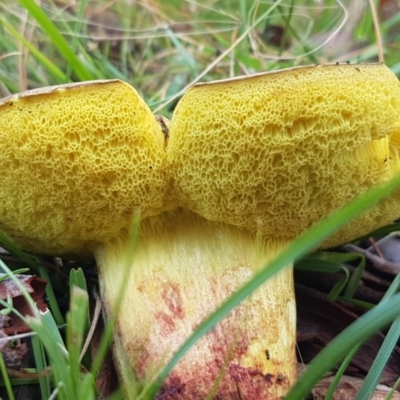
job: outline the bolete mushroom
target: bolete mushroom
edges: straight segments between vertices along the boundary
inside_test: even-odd
[[[164,137],[149,109],[130,86],[119,81],[85,83],[28,92],[4,99],[0,104],[0,228],[29,251],[58,253],[94,252],[98,264],[101,293],[108,314],[113,312],[129,244],[127,232],[136,211],[141,213],[140,235],[116,331],[116,353],[124,352],[137,376],[142,380],[166,362],[202,320],[300,233],[332,211],[373,186],[387,180],[399,171],[398,142],[400,135],[400,83],[388,67],[377,65],[311,66],[198,85],[190,89],[177,106],[171,122],[169,143],[164,150]],[[221,399],[280,399],[295,381],[295,305],[291,267],[287,268],[265,284],[231,313],[193,347],[177,365],[162,387],[159,398],[202,399],[211,393]],[[343,242],[391,221],[399,215],[398,199],[390,198],[330,239],[329,244]]]

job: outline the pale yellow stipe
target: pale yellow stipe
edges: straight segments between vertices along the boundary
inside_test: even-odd
[[[131,268],[120,313],[117,330],[120,343],[140,381],[150,378],[158,372],[204,319],[208,316],[256,272],[284,248],[287,243],[278,239],[260,243],[254,234],[226,224],[210,222],[186,210],[180,209],[144,220],[141,225],[141,234],[136,247],[132,266],[124,264],[124,256],[128,251],[125,243],[118,240],[102,245],[95,254],[100,273],[101,291],[105,309],[111,314],[118,295],[126,268]],[[296,314],[292,268],[287,268],[276,275],[234,310],[192,348],[178,364],[164,383],[162,391],[177,399],[205,399],[219,376],[221,380],[216,394],[223,398],[236,398],[238,390],[245,399],[277,399],[284,395],[295,382],[296,374],[295,352],[296,334]]]

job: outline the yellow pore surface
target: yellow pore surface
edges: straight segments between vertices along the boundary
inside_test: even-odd
[[[171,123],[169,144],[165,152],[163,134],[150,110],[132,87],[120,81],[100,81],[39,89],[0,100],[0,228],[27,250],[51,253],[78,253],[83,249],[117,236],[130,225],[136,212],[141,212],[141,219],[178,206],[187,208],[212,221],[224,222],[268,235],[290,239],[343,204],[376,184],[387,180],[399,171],[400,115],[400,83],[391,71],[383,65],[332,65],[303,67],[195,86],[187,92],[177,107]],[[397,218],[399,199],[393,197],[342,233],[333,242],[350,240]]]
[[[119,230],[130,226],[135,212],[140,210],[143,217],[156,213],[161,208],[166,187],[164,137],[149,108],[132,87],[121,81],[96,81],[41,89],[12,96],[0,102],[0,228],[19,242],[25,248],[42,252],[57,253],[76,253],[92,242],[104,241],[116,236]]]
[[[174,179],[177,195],[182,205],[211,220],[220,221],[258,231],[268,235],[293,237],[346,202],[378,183],[388,179],[399,170],[390,166],[397,162],[397,154],[389,150],[390,138],[400,136],[400,83],[392,72],[383,65],[330,65],[304,67],[196,86],[189,90],[178,105],[171,122],[168,156],[170,172]],[[382,212],[376,210],[358,231],[349,233],[350,238],[390,221],[398,215],[398,208],[382,218]]]

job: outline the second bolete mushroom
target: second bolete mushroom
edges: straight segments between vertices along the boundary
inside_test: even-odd
[[[301,232],[351,199],[398,173],[398,140],[400,133],[400,86],[396,77],[383,65],[329,65],[299,68],[194,86],[180,101],[171,120],[169,143],[165,150],[163,135],[150,111],[133,89],[119,81],[94,83],[28,93],[5,99],[0,104],[0,187],[0,228],[28,250],[53,253],[94,252],[98,264],[102,296],[108,313],[112,313],[129,244],[127,232],[136,211],[141,213],[140,235],[117,327],[117,349],[123,350],[137,376],[142,380],[166,362],[202,320]],[[221,398],[259,398],[278,399],[286,393],[295,380],[295,306],[291,268],[287,268],[264,285],[197,343],[176,366],[160,391],[159,398],[203,399],[210,393]],[[343,242],[389,222],[398,216],[399,208],[393,207],[395,200],[389,199],[338,234],[329,244]]]

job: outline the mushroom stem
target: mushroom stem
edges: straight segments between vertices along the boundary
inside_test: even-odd
[[[263,240],[245,230],[221,223],[211,222],[187,210],[180,209],[142,220],[131,273],[117,323],[117,335],[135,373],[142,382],[165,364],[204,319],[285,246],[286,242],[281,240]],[[183,357],[163,384],[160,394],[169,399],[204,399],[211,393],[219,398],[239,399],[262,398],[277,399],[284,395],[295,381],[295,302],[293,286],[292,268],[287,268],[265,284],[243,303],[238,306]],[[124,268],[123,256],[127,251],[122,240],[105,245],[97,251],[102,297],[108,314],[114,312],[115,300],[118,295]]]

